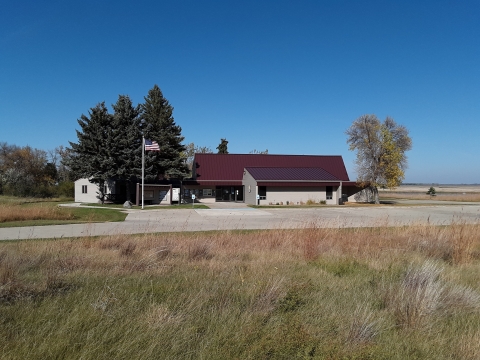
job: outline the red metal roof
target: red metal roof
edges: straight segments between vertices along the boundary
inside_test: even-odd
[[[256,167],[265,168],[321,168],[333,176],[336,180],[349,181],[349,179],[342,157],[338,155],[284,155],[262,154],[195,154],[194,165],[194,177],[199,184],[204,185],[215,183],[220,184],[224,181],[233,181],[241,183],[244,169]]]
[[[247,167],[246,169],[252,176],[257,181],[295,181],[336,181],[340,180],[322,168],[287,168],[253,167]]]

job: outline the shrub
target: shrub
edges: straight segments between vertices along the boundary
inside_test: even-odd
[[[65,181],[59,183],[56,190],[57,194],[57,196],[61,197],[65,197],[72,198],[75,196],[74,182],[69,181]]]

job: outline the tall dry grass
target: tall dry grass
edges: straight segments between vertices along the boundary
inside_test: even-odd
[[[424,359],[479,358],[480,348],[470,342],[478,338],[480,323],[480,285],[477,280],[480,269],[480,225],[468,225],[460,222],[451,226],[414,225],[407,227],[359,229],[326,229],[310,224],[299,230],[233,231],[194,233],[146,234],[139,236],[116,235],[70,240],[9,242],[0,244],[0,309],[2,316],[0,331],[0,350],[4,358],[174,358],[184,359],[203,358],[215,359],[236,358],[327,358],[402,359],[415,357]]]
[[[39,220],[70,220],[74,218],[73,213],[67,209],[61,209],[57,207],[41,205],[41,204],[24,207],[18,205],[4,204],[0,204],[0,223],[5,222],[16,221]]]

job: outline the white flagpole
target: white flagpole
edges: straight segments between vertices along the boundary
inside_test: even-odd
[[[142,138],[142,211],[144,208],[144,171],[145,161],[144,157],[145,147],[145,140],[143,135]]]

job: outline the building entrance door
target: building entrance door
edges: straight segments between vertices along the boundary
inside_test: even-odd
[[[243,186],[217,186],[216,189],[216,201],[223,201],[232,202],[236,201],[239,202],[243,202]]]

